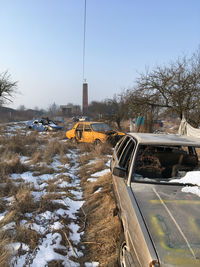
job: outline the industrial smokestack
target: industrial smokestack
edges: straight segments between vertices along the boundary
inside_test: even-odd
[[[82,106],[82,111],[83,115],[87,115],[88,111],[88,85],[87,83],[83,83],[83,97],[82,101],[83,99]]]

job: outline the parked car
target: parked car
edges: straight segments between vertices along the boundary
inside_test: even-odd
[[[74,141],[74,140],[79,142],[98,143],[103,143],[107,141],[109,141],[116,144],[116,143],[124,134],[124,133],[112,130],[112,129],[108,124],[101,122],[77,122],[72,129],[66,132],[66,137]]]
[[[84,121],[90,121],[90,118],[87,116],[76,116],[72,118],[73,122]]]
[[[51,120],[47,118],[43,118],[41,119],[34,119],[28,122],[27,121],[27,125],[29,129],[33,129],[39,131],[54,131],[63,129],[63,127],[56,124],[56,123]]]
[[[200,187],[200,168],[199,164],[200,146],[200,140],[185,136],[157,134],[133,133],[125,136],[118,142],[114,150],[111,162],[111,170],[112,174],[113,190],[117,208],[116,211],[121,221],[122,227],[122,232],[120,244],[118,261],[120,266],[159,267],[157,266],[170,267],[178,266],[185,267],[200,266]]]

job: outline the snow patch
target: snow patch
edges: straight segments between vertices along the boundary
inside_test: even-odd
[[[99,263],[97,262],[93,262],[89,263],[91,262],[86,262],[85,265],[87,267],[98,267],[99,265]]]
[[[187,172],[185,176],[182,178],[178,179],[174,179],[169,182],[172,182],[184,184],[188,184],[187,183],[200,186],[200,171],[191,171]]]
[[[197,186],[187,186],[181,189],[183,190],[180,191],[187,193],[191,193],[196,195],[200,197],[200,188]]]
[[[97,178],[106,174],[110,172],[110,169],[104,169],[104,170],[94,173],[90,176],[94,177],[98,177]]]
[[[101,192],[102,188],[102,187],[98,188],[94,193],[98,193]]]
[[[87,181],[92,182],[94,182],[98,180],[98,178],[88,178]]]

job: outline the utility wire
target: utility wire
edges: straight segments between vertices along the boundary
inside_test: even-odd
[[[86,0],[85,0],[84,11],[84,25],[83,40],[83,82],[86,82],[85,73],[85,44],[86,30]]]

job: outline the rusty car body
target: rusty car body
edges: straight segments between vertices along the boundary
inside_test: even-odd
[[[113,130],[107,123],[101,122],[93,122],[86,121],[82,122],[78,122],[74,125],[72,129],[66,132],[66,137],[69,139],[74,140],[79,142],[94,143],[98,144],[99,143],[106,143],[104,142],[109,141],[112,143],[116,144],[119,140],[124,134],[124,133]]]
[[[122,234],[119,251],[119,265],[124,267],[126,266],[155,267],[161,266],[166,267],[172,267],[177,266],[186,267],[200,266],[200,195],[196,194],[194,189],[200,185],[200,169],[199,165],[200,145],[200,139],[175,135],[131,133],[123,137],[116,145],[111,162],[111,167],[114,197],[116,202],[117,210],[122,226]],[[192,181],[194,175],[197,182]],[[186,176],[191,178],[185,180]]]

